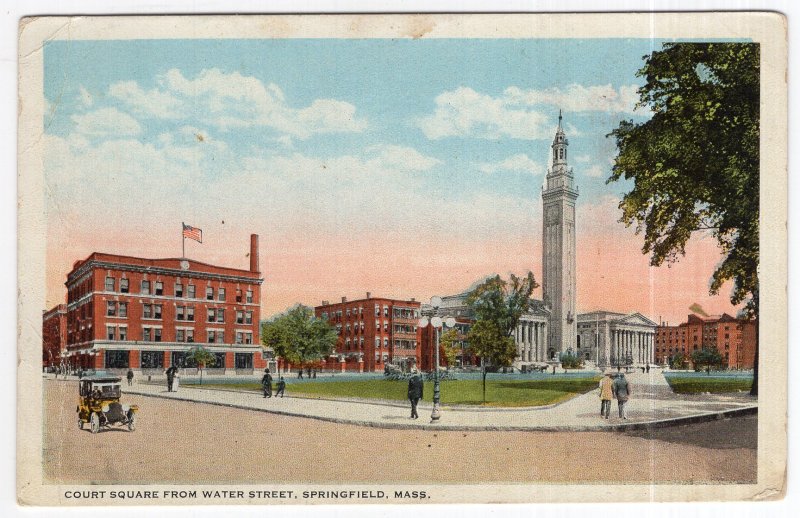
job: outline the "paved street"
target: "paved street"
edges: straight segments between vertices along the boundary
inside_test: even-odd
[[[75,411],[77,381],[44,381],[44,474],[47,481],[70,483],[234,483],[275,482],[340,483],[344,481],[368,483],[416,482],[531,482],[538,483],[583,482],[653,483],[753,482],[756,474],[756,416],[748,416],[664,429],[632,432],[604,431],[571,432],[549,431],[440,431],[417,429],[379,429],[185,401],[125,393],[124,402],[141,405],[135,433],[120,427],[94,435],[78,429]],[[313,402],[291,399],[265,401],[256,395],[231,394],[223,397],[245,399],[255,406],[308,405]],[[406,408],[366,404],[388,422],[403,422]],[[523,412],[450,411],[444,418],[449,421],[465,413],[482,421],[506,413],[518,420]],[[180,397],[203,392],[181,388]]]
[[[291,396],[291,386],[287,387],[289,397],[265,399],[258,393],[227,390],[212,390],[182,386],[178,392],[168,393],[164,385],[138,384],[123,389],[129,393],[203,402],[232,407],[260,410],[283,415],[312,417],[322,420],[387,428],[400,428],[470,430],[476,431],[490,429],[513,430],[602,430],[624,426],[628,427],[667,420],[710,415],[733,410],[754,409],[757,401],[746,393],[719,395],[674,395],[661,372],[652,371],[648,374],[634,373],[627,375],[632,387],[632,396],[628,404],[629,419],[624,421],[617,417],[616,401],[612,401],[612,418],[608,420],[599,418],[600,399],[594,390],[554,406],[516,409],[459,406],[443,408],[441,420],[433,426],[430,422],[431,404],[419,404],[420,420],[409,420],[410,406],[404,402],[389,403],[364,400],[331,400]],[[443,382],[442,390],[447,391],[447,383]]]

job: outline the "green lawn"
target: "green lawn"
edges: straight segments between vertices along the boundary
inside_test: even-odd
[[[592,378],[551,380],[487,380],[486,405],[509,407],[546,405],[562,401],[596,388],[600,377]],[[403,381],[364,380],[362,381],[351,381],[287,384],[286,393],[308,396],[333,397],[345,397],[392,400],[406,400],[408,383]],[[483,405],[482,394],[482,382],[478,380],[449,380],[441,383],[441,404]],[[246,390],[261,390],[261,386],[257,383],[232,385],[204,384],[204,388],[222,388]],[[425,382],[424,393],[424,400],[431,402],[433,395],[433,382]]]
[[[682,394],[693,394],[706,392],[713,393],[721,393],[743,391],[750,391],[752,384],[752,378],[725,378],[715,377],[704,378],[697,376],[690,377],[672,376],[665,377],[675,393]]]

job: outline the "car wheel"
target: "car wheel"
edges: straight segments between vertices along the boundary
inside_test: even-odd
[[[128,422],[128,427],[129,431],[134,431],[136,427],[136,418],[135,414],[131,414],[131,415]]]
[[[95,412],[93,412],[90,417],[91,431],[94,434],[98,433],[100,429],[100,420],[99,415]]]
[[[78,424],[79,430],[83,430],[83,427],[84,423],[81,418],[78,418]]]

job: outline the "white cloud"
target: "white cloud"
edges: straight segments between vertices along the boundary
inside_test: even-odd
[[[579,163],[586,163],[590,161],[591,159],[590,155],[586,154],[584,155],[580,155],[576,157],[575,156],[575,161]]]
[[[557,87],[553,87],[541,90],[531,89],[524,90],[514,86],[507,88],[504,93],[504,98],[512,105],[530,106],[535,105],[549,105],[561,108],[566,112],[582,112],[593,111],[611,113],[635,113],[635,106],[639,99],[637,91],[639,87],[635,84],[622,86],[616,89],[611,84],[586,86],[578,84],[571,84],[563,89]]]
[[[436,158],[425,156],[413,148],[409,147],[393,145],[381,145],[368,148],[367,151],[375,155],[372,161],[377,161],[383,169],[385,167],[396,169],[402,171],[424,171],[430,169],[441,162]]]
[[[643,113],[634,109],[638,100],[637,85],[622,86],[616,89],[611,84],[587,86],[572,84],[563,89],[555,87],[541,90],[520,88],[515,86],[508,87],[501,96],[495,97],[478,92],[468,87],[460,87],[452,91],[446,91],[436,96],[434,113],[416,121],[417,125],[429,139],[433,140],[454,136],[467,136],[486,139],[513,138],[530,140],[551,138],[553,129],[547,122],[552,119],[541,110],[546,106],[558,107],[567,112]],[[575,127],[567,123],[564,128],[569,135],[574,136],[579,134]]]
[[[510,108],[506,100],[479,93],[468,87],[461,87],[456,90],[442,93],[435,98],[436,108],[434,114],[418,120],[417,124],[428,138],[433,140],[453,136],[469,136],[494,140],[506,137],[521,139],[535,139],[548,138],[552,136],[551,128],[547,125],[547,116],[534,110]]]
[[[93,100],[91,94],[81,85],[79,89],[80,90],[79,99],[82,106],[87,108],[92,106]]]
[[[479,166],[479,170],[488,173],[493,173],[503,171],[512,171],[516,172],[520,171],[529,173],[535,176],[541,175],[543,171],[542,165],[530,159],[525,153],[511,156],[499,162],[491,163],[484,163]]]
[[[112,107],[113,108],[102,108],[82,115],[78,114],[72,115],[71,118],[75,124],[75,128],[77,132],[86,136],[102,136],[106,137],[111,136],[120,137],[138,135],[141,131],[141,127],[137,121],[131,116]]]
[[[170,93],[155,88],[148,91],[143,90],[135,81],[122,81],[112,84],[109,88],[109,96],[120,100],[125,103],[138,114],[149,117],[172,119],[179,118],[180,116],[181,101],[179,100]]]
[[[595,164],[589,168],[585,171],[585,175],[589,177],[598,178],[603,177],[606,173],[606,171],[602,169],[599,165]]]
[[[366,120],[357,116],[355,106],[344,101],[332,99],[316,99],[306,107],[297,109],[289,106],[282,90],[275,83],[266,85],[256,78],[242,75],[237,72],[225,73],[217,69],[204,70],[193,79],[186,78],[178,69],[172,69],[158,79],[163,94],[174,96],[185,106],[191,106],[194,115],[203,121],[224,129],[252,126],[265,126],[300,139],[306,139],[315,134],[354,132],[362,132],[367,126]]]

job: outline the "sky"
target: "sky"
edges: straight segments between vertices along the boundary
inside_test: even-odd
[[[541,192],[560,109],[569,142],[569,155],[577,186],[577,309],[640,312],[656,321],[684,322],[692,304],[698,303],[709,313],[736,312],[728,301],[730,285],[713,297],[708,295],[709,278],[721,256],[712,238],[698,235],[687,247],[687,255],[670,267],[651,268],[641,250],[644,238],[618,222],[620,197],[632,187],[627,181],[607,184],[616,151],[608,135],[622,120],[646,121],[650,113],[636,106],[642,57],[661,47],[661,42],[647,39],[557,40],[458,40],[451,39],[319,40],[246,40],[51,41],[44,47],[45,145],[44,165],[47,219],[47,308],[65,300],[64,281],[74,262],[96,251],[154,258],[181,256],[181,221],[203,229],[204,243],[186,242],[187,258],[247,270],[250,233],[259,234],[263,317],[294,305],[372,295],[422,300],[461,291],[487,275],[531,272],[541,281]]]

